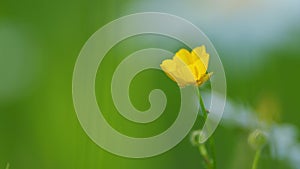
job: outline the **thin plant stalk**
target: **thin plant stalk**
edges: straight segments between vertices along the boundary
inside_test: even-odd
[[[210,158],[207,152],[205,144],[201,144],[199,145],[199,149],[200,153],[203,157],[208,169],[216,169],[216,163],[214,147],[214,142],[213,138],[211,138],[209,139],[210,147],[210,151],[212,155]],[[199,104],[200,102],[201,111],[203,112],[204,120],[204,122],[207,118],[207,110],[206,110],[204,102],[199,91],[200,90],[196,90],[198,91]]]
[[[208,154],[205,144],[200,144],[198,147],[199,151],[202,156],[207,167],[207,169],[214,169],[213,163],[211,159]]]
[[[213,161],[213,168],[216,169],[217,164],[216,161],[215,146],[215,142],[213,137],[212,136],[209,140],[210,146],[211,154]]]
[[[261,149],[258,149],[255,154],[254,161],[253,159],[252,169],[257,169],[258,163],[261,153]]]

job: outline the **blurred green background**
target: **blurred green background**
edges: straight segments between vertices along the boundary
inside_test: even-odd
[[[83,45],[92,34],[102,26],[111,21],[127,14],[148,11],[167,12],[184,18],[192,22],[205,32],[216,47],[224,66],[227,78],[228,98],[237,104],[249,107],[261,119],[271,123],[293,125],[298,132],[300,128],[299,96],[300,45],[300,2],[296,0],[277,1],[265,0],[246,0],[206,1],[194,0],[180,1],[164,0],[143,1],[131,0],[126,1],[114,0],[107,1],[57,0],[52,1],[40,0],[0,0],[0,169],[9,163],[11,169],[71,169],[138,168],[142,169],[153,168],[202,168],[202,160],[196,148],[192,146],[188,136],[177,146],[171,150],[158,156],[144,159],[132,159],[116,156],[103,150],[90,140],[81,127],[74,111],[72,100],[72,74],[76,59]],[[179,91],[176,85],[161,72],[152,70],[145,71],[136,76],[131,85],[130,96],[134,105],[141,110],[146,110],[149,106],[147,99],[149,92],[155,88],[163,88],[168,98],[168,105],[162,117],[153,123],[142,125],[131,122],[121,117],[115,109],[111,97],[109,88],[112,74],[118,63],[129,54],[140,49],[151,47],[157,47],[175,52],[185,46],[173,39],[152,35],[145,35],[126,39],[113,48],[108,54],[115,57],[106,57],[101,64],[96,81],[96,91],[99,104],[106,118],[115,129],[130,136],[146,137],[162,132],[175,120],[179,107]],[[250,168],[254,152],[247,143],[247,138],[250,131],[234,126],[220,125],[215,133],[217,167],[223,169],[233,169]],[[263,154],[258,168],[287,169],[292,167],[288,160],[275,158],[271,154],[269,146]],[[194,128],[199,129],[198,121]],[[159,84],[162,80],[164,85]]]

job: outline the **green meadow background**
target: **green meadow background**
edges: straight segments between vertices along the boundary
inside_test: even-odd
[[[111,0],[72,0],[0,0],[0,169],[5,168],[8,163],[11,169],[128,169],[136,168],[143,169],[187,168],[192,169],[202,169],[202,160],[196,147],[192,146],[188,137],[170,151],[154,157],[142,159],[133,159],[116,156],[98,147],[85,133],[79,123],[72,103],[72,74],[77,57],[83,45],[92,34],[102,26],[117,18],[132,13],[148,11],[167,12],[184,18],[191,21],[205,32],[216,47],[225,68],[228,90],[227,96],[231,101],[259,112],[258,116],[268,117],[273,123],[294,125],[297,131],[300,129],[300,113],[299,109],[300,83],[299,77],[300,69],[300,4],[297,0],[277,1],[248,1],[228,0],[223,2],[194,0],[180,1],[167,0],[163,1]],[[143,125],[131,122],[123,118],[116,110],[113,104],[110,92],[111,77],[118,64],[127,56],[137,50],[152,47],[162,48],[174,52],[185,46],[176,40],[156,35],[142,35],[129,38],[119,43],[112,49],[101,63],[96,80],[96,92],[99,105],[109,123],[118,131],[130,136],[146,137],[158,134],[168,128],[176,118],[180,104],[178,87],[159,70],[147,70],[137,75],[133,80],[130,87],[130,96],[135,108],[142,110],[149,108],[148,95],[152,89],[157,88],[164,90],[168,98],[168,105],[163,115],[156,121]],[[250,131],[236,127],[220,125],[214,134],[216,147],[217,165],[219,169],[242,169],[251,168],[254,152],[246,141]],[[287,160],[273,158],[270,152],[265,151],[260,161],[259,168],[286,169],[292,168]],[[193,128],[197,130],[201,124],[198,120]]]

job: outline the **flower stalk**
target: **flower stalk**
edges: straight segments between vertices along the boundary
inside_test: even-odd
[[[205,144],[200,144],[198,147],[199,151],[203,158],[206,166],[207,168],[208,169],[214,169],[214,163],[213,161],[208,154]]]
[[[180,49],[175,55],[172,59],[168,59],[163,61],[160,66],[167,76],[178,84],[178,86],[182,88],[189,85],[193,85],[199,87],[208,80],[209,80],[212,75],[212,72],[207,72],[208,68],[209,59],[209,55],[206,51],[204,44],[202,46],[194,48],[191,52],[185,49]],[[201,137],[201,133],[197,131],[193,133],[192,143],[198,146],[199,152],[203,156],[207,169],[216,169],[215,162],[215,158],[213,147],[213,141],[209,140],[210,144],[209,145],[210,151],[207,151],[206,144],[202,143],[195,139],[196,135]],[[201,109],[203,113],[204,121],[207,119],[207,111],[203,101],[198,88],[197,92]],[[210,152],[212,155],[212,159],[209,155]]]
[[[211,137],[208,142],[209,142],[209,146],[211,154],[211,156],[210,157],[207,151],[205,143],[199,144],[198,148],[200,153],[202,156],[205,162],[207,169],[216,169],[215,156],[214,145],[214,141],[212,137]],[[208,111],[206,110],[204,102],[199,91],[200,90],[196,90],[198,91],[197,95],[198,94],[199,101],[202,113],[203,113],[204,121],[206,120],[208,115]]]
[[[258,164],[261,154],[263,148],[266,144],[268,140],[267,137],[267,135],[261,130],[257,129],[250,133],[250,134],[248,138],[248,141],[251,147],[256,151],[255,154],[252,166],[252,169],[257,169]]]
[[[261,149],[258,149],[255,154],[254,161],[253,159],[252,169],[257,169],[258,163],[261,153]]]

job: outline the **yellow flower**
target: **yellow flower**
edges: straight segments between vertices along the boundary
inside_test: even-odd
[[[185,49],[181,49],[177,52],[173,58],[174,59],[168,59],[163,61],[161,65],[160,65],[163,71],[174,81],[181,87],[185,87],[187,85],[192,85],[199,86],[209,79],[211,77],[212,73],[207,73],[208,64],[209,60],[209,54],[207,53],[204,45],[197,47],[190,52],[189,51]]]

